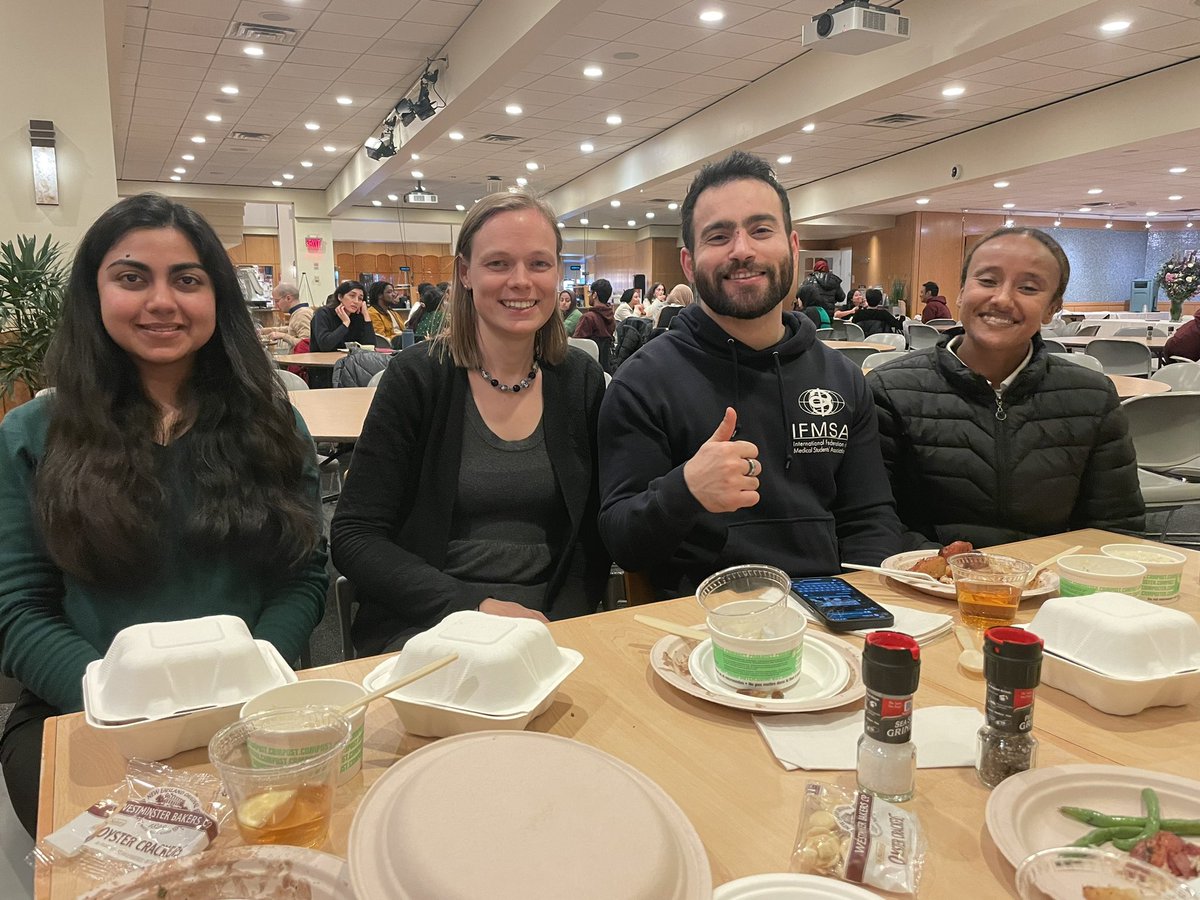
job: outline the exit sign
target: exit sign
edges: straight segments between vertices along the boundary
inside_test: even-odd
[[[581,270],[581,266],[579,265],[573,265],[569,267],[571,271],[579,271]]]

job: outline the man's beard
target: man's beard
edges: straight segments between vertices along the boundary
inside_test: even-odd
[[[746,320],[759,318],[779,304],[790,289],[794,276],[794,263],[789,255],[776,267],[757,263],[750,266],[725,266],[711,273],[697,270],[693,273],[698,296],[709,309],[722,316]],[[727,276],[740,271],[760,272],[766,276],[766,283],[760,291],[731,298],[724,291],[725,285],[733,285],[736,290],[737,281],[725,281]]]

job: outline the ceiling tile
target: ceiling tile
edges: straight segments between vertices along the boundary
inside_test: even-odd
[[[570,31],[572,35],[588,38],[598,38],[611,41],[619,38],[648,24],[646,19],[638,18],[631,16],[619,16],[606,13],[596,12],[587,16]]]
[[[471,7],[445,2],[441,0],[421,0],[404,16],[405,20],[420,24],[458,27],[469,16],[472,11]]]
[[[145,46],[173,50],[192,51],[211,54],[215,53],[220,42],[218,38],[198,35],[182,34],[149,30],[145,37]]]
[[[227,29],[227,20],[161,11],[153,9],[149,11],[146,27],[151,30],[222,37]]]
[[[367,37],[376,37],[390,29],[394,23],[390,20],[378,18],[336,14],[327,12],[320,15],[314,26],[316,30],[328,33],[357,35]]]

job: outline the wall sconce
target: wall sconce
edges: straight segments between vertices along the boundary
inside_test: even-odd
[[[57,163],[56,159],[54,123],[49,120],[29,120],[29,130],[32,153],[34,198],[37,205],[59,205]]]

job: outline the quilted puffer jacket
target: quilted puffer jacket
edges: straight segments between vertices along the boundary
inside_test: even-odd
[[[1035,336],[1033,357],[999,399],[987,380],[967,368],[946,346],[950,339],[874,370],[867,376],[877,404],[880,437],[901,520],[910,531],[908,542],[911,549],[965,539],[980,547],[1086,527],[1139,532],[1144,526],[1144,505],[1139,489],[1134,450],[1114,387],[1105,375],[1046,354],[1039,336]]]

